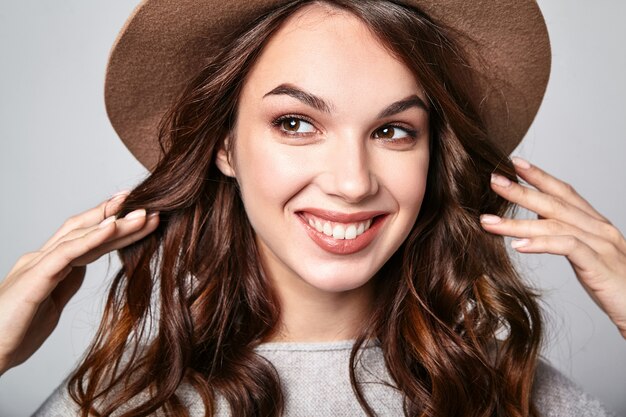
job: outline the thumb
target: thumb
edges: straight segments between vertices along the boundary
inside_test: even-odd
[[[61,273],[65,273],[65,277],[59,275],[60,281],[56,288],[52,292],[51,297],[58,308],[59,308],[59,313],[80,288],[84,280],[86,270],[86,266],[79,266],[75,267],[67,266],[67,273],[65,270]]]

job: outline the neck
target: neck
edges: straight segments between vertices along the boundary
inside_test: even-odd
[[[363,287],[344,293],[304,294],[303,293],[293,294],[290,288],[280,288],[278,296],[281,304],[281,318],[279,328],[272,340],[273,341],[306,342],[317,342],[353,339],[357,337],[363,324],[369,315],[371,303],[366,293],[367,289]]]
[[[314,287],[304,281],[299,277],[290,277],[270,275],[272,285],[280,303],[281,316],[277,331],[266,341],[279,342],[317,342],[347,340],[357,338],[363,325],[370,316],[373,303],[372,281],[361,287],[347,291],[337,292],[327,292]]]
[[[274,255],[261,241],[257,241],[261,263],[265,274],[272,287],[280,306],[280,314],[279,323],[272,333],[264,342],[322,342],[348,340],[357,339],[372,313],[374,302],[374,280],[370,279],[365,284],[353,289],[332,291],[318,287],[304,279],[278,259]]]

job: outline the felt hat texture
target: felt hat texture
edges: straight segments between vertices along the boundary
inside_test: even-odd
[[[128,19],[117,37],[110,54],[105,77],[105,103],[109,118],[116,132],[133,155],[148,169],[154,168],[160,156],[157,134],[159,122],[192,76],[199,72],[207,59],[223,47],[226,36],[265,12],[289,2],[285,0],[144,0],[136,8]],[[489,138],[507,153],[512,151],[526,134],[541,104],[549,78],[551,59],[550,43],[545,21],[535,0],[404,0],[400,2],[416,7],[443,24],[465,34],[460,40],[464,49],[477,52],[467,54],[471,65],[483,71],[475,96],[486,125]]]

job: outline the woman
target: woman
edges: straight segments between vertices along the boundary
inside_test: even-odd
[[[546,193],[533,192],[510,181],[514,172],[495,138],[509,150],[529,121],[516,119],[503,134],[490,113],[482,117],[473,93],[485,91],[466,67],[469,62],[456,47],[452,31],[436,26],[426,17],[390,4],[359,3],[284,6],[238,38],[191,83],[162,126],[167,153],[155,168],[155,149],[133,151],[154,173],[124,201],[124,195],[68,222],[41,251],[23,257],[4,283],[5,295],[24,284],[33,266],[64,281],[59,291],[62,304],[82,275],[66,265],[81,266],[104,253],[144,239],[121,252],[125,270],[117,276],[99,338],[69,385],[85,411],[96,405],[105,415],[126,404],[139,416],[163,408],[181,414],[184,407],[174,394],[183,380],[197,389],[209,410],[217,391],[239,415],[268,414],[282,410],[284,397],[270,365],[262,359],[268,341],[315,341],[355,339],[354,358],[362,344],[379,344],[394,383],[405,396],[404,410],[411,415],[537,415],[531,397],[541,325],[533,294],[520,283],[499,240],[480,231],[478,217],[483,212],[482,227],[495,234],[523,237],[514,243],[519,250],[567,254],[578,274],[618,326],[622,326],[623,306],[601,294],[621,290],[623,275],[605,266],[624,268],[608,256],[623,259],[624,239],[600,215],[560,182],[518,159],[516,173]],[[117,100],[114,84],[108,101],[116,129],[133,147],[124,129],[139,130]],[[548,220],[527,222],[500,219],[508,204],[495,194],[534,210]],[[151,291],[159,291],[160,321],[154,340],[140,339],[150,314]],[[349,375],[360,405],[370,414],[375,407],[363,388],[357,365]],[[420,56],[412,53],[415,45],[403,40],[418,28]],[[580,244],[546,231],[548,226],[577,237]],[[33,297],[39,303],[53,287],[46,282]],[[127,379],[123,391],[113,377],[114,372]],[[149,270],[160,244],[163,258]],[[151,387],[155,391],[144,401],[135,401]],[[502,322],[506,326],[498,344],[495,336]],[[557,201],[564,201],[558,214],[550,209]],[[392,406],[403,403],[388,393]],[[370,85],[385,85],[385,89],[371,91]],[[515,105],[513,90],[505,98]],[[124,219],[106,217],[119,211]],[[9,365],[23,360],[13,355]],[[401,28],[379,24],[392,21]],[[108,72],[115,79],[115,65]]]

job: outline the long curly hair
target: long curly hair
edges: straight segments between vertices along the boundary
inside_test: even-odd
[[[111,285],[101,325],[90,349],[68,383],[72,398],[80,405],[81,415],[138,417],[158,413],[176,416],[189,415],[176,389],[188,383],[201,397],[208,416],[214,415],[219,394],[237,416],[280,416],[285,408],[277,371],[253,349],[272,335],[279,322],[280,306],[259,261],[254,234],[241,201],[236,181],[223,175],[214,164],[215,155],[235,126],[239,94],[248,73],[267,41],[290,15],[308,4],[317,3],[350,12],[364,22],[394,56],[402,60],[421,82],[430,104],[431,152],[426,192],[421,210],[408,238],[373,278],[377,296],[373,311],[352,348],[349,373],[354,393],[367,416],[375,415],[362,392],[355,368],[358,350],[369,339],[379,342],[387,367],[398,389],[403,393],[406,416],[440,417],[449,416],[537,416],[531,393],[541,336],[541,317],[535,293],[523,283],[513,267],[502,238],[483,231],[478,221],[481,213],[505,214],[512,206],[490,190],[489,175],[495,171],[515,181],[514,169],[507,155],[490,139],[475,96],[481,69],[470,67],[467,50],[459,47],[459,34],[411,7],[390,0],[296,0],[264,14],[232,37],[228,48],[210,59],[202,70],[192,78],[162,122],[158,139],[163,153],[156,169],[128,195],[119,216],[141,207],[160,212],[161,222],[156,232],[119,251],[122,264]]]

